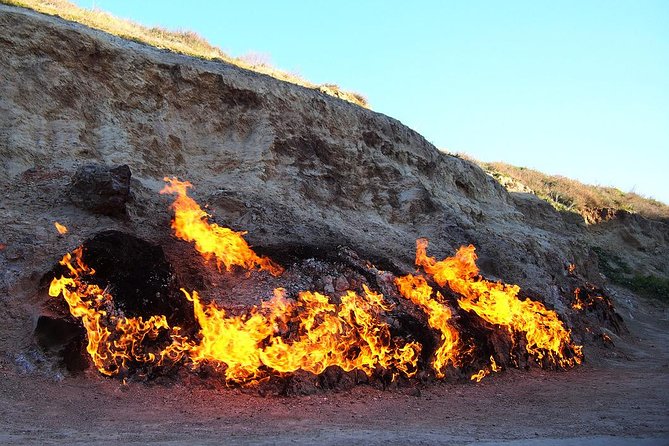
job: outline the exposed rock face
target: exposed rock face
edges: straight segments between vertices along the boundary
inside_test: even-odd
[[[565,266],[573,262],[588,279],[597,283],[600,279],[583,225],[575,225],[539,199],[513,197],[473,163],[440,152],[422,137],[396,120],[327,95],[222,63],[198,60],[130,42],[67,21],[0,4],[0,183],[3,188],[0,223],[4,229],[0,242],[8,247],[0,253],[0,293],[6,301],[35,292],[35,278],[49,269],[60,256],[91,235],[105,229],[122,230],[156,242],[170,241],[168,200],[158,194],[164,176],[176,176],[194,183],[193,197],[208,206],[217,223],[248,232],[247,238],[254,246],[277,251],[297,248],[327,250],[344,244],[385,267],[411,271],[417,237],[430,238],[430,253],[440,258],[451,254],[463,243],[477,246],[483,274],[517,284],[541,297],[560,311],[565,307],[564,295],[569,292]],[[133,173],[133,201],[127,205],[128,218],[123,221],[83,211],[67,200],[68,178],[81,164],[128,165]],[[71,226],[70,235],[62,238],[52,229],[55,219]],[[165,247],[170,263],[180,261],[176,248]],[[330,287],[341,288],[344,281],[334,278]]]
[[[486,273],[550,293],[567,262],[586,257],[572,235],[565,238],[560,216],[555,214],[549,227],[540,228],[517,207],[504,189],[472,163],[441,153],[418,134],[393,119],[313,91],[221,63],[201,61],[118,39],[62,20],[3,6],[0,10],[3,55],[0,130],[4,180],[15,181],[25,169],[45,167],[70,171],[85,163],[128,164],[150,202],[141,204],[165,216],[165,204],[157,194],[163,175],[176,175],[194,183],[196,198],[209,204],[220,223],[248,231],[252,244],[275,247],[298,244],[324,247],[342,244],[353,246],[364,255],[411,268],[416,237],[429,237],[435,255],[451,254],[460,244],[476,244]]]
[[[131,173],[128,166],[124,165],[113,168],[109,168],[103,165],[87,164],[80,167],[73,176],[69,192],[69,196],[73,203],[83,209],[106,215],[123,215],[126,210],[126,203],[129,197]]]

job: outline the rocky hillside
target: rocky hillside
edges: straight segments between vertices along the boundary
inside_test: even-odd
[[[194,183],[193,196],[207,207],[219,224],[246,231],[251,244],[264,252],[324,252],[344,244],[377,264],[400,272],[412,271],[416,238],[428,237],[432,254],[443,258],[465,244],[475,244],[485,276],[517,284],[564,313],[570,293],[566,267],[572,263],[589,282],[601,283],[602,256],[616,254],[634,271],[669,276],[667,229],[631,214],[591,227],[530,194],[508,192],[476,164],[439,151],[418,134],[396,120],[312,89],[306,88],[222,62],[197,59],[125,40],[66,20],[0,4],[0,177],[1,193],[0,286],[3,325],[27,336],[31,333],[30,314],[22,305],[36,298],[40,279],[64,253],[95,233],[110,229],[122,230],[154,242],[170,241],[168,199],[158,194],[165,176],[176,176]],[[126,213],[101,213],[69,198],[71,178],[81,165],[129,166],[132,177]],[[67,225],[71,232],[61,236],[53,227],[55,220]],[[2,333],[1,346],[9,350],[10,339]]]
[[[530,192],[545,200],[558,210],[563,211],[569,211],[580,214],[588,224],[597,224],[619,211],[638,214],[648,219],[669,222],[669,206],[659,201],[641,196],[633,192],[624,192],[616,188],[590,185],[558,175],[548,175],[532,169],[514,166],[500,162],[487,163],[470,159],[478,164],[510,191]]]
[[[588,185],[564,177],[547,175],[531,169],[513,166],[501,162],[487,163],[469,159],[479,165],[513,195],[527,198],[528,194],[541,198],[567,217],[571,212],[575,224],[585,224],[593,250],[596,254],[601,271],[612,281],[645,295],[667,300],[669,296],[669,263],[666,249],[669,231],[669,206],[656,200],[646,198],[634,193],[626,193],[614,188]]]

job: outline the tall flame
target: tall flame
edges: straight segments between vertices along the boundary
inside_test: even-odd
[[[408,275],[396,278],[395,282],[401,295],[421,307],[428,316],[428,323],[431,327],[440,332],[440,338],[441,342],[434,355],[432,366],[437,377],[441,378],[445,376],[444,369],[450,364],[456,367],[460,364],[458,357],[461,352],[459,333],[451,323],[452,313],[449,307],[442,303],[444,299],[440,292],[436,293],[437,299],[432,297],[433,291],[423,276]]]
[[[207,221],[210,216],[187,194],[187,189],[192,187],[191,183],[172,178],[163,178],[167,183],[159,193],[164,194],[176,194],[177,196],[171,207],[175,214],[172,224],[176,236],[186,241],[194,242],[196,250],[208,260],[214,257],[220,270],[222,264],[228,272],[235,265],[249,270],[254,269],[266,270],[276,277],[284,271],[281,267],[265,257],[258,256],[249,246],[243,237],[247,232],[236,232],[230,229]]]
[[[570,333],[559,319],[555,311],[546,309],[543,304],[529,299],[521,300],[517,297],[520,289],[517,285],[510,285],[488,281],[479,276],[474,245],[461,247],[454,256],[438,261],[427,255],[428,240],[420,238],[417,242],[416,257],[416,264],[421,267],[441,286],[448,286],[452,291],[461,296],[458,300],[459,307],[467,311],[472,311],[487,322],[504,327],[511,335],[515,332],[523,334],[527,340],[525,347],[528,353],[540,361],[545,358],[551,363],[563,367],[571,367],[582,362],[581,346],[573,346]]]

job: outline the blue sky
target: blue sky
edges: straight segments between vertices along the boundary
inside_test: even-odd
[[[254,52],[268,55],[275,66],[298,74],[315,83],[334,83],[367,96],[373,109],[396,118],[423,134],[432,143],[451,152],[464,152],[483,161],[500,161],[638,193],[669,203],[669,1],[459,1],[340,0],[336,2],[284,0],[280,1],[236,1],[76,0],[81,7],[94,6],[141,23],[195,31],[233,56]]]

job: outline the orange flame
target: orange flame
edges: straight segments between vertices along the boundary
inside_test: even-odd
[[[187,189],[192,187],[192,183],[179,181],[178,179],[165,177],[166,185],[159,193],[164,194],[176,194],[177,197],[171,206],[175,214],[172,224],[176,236],[186,241],[194,242],[196,250],[208,260],[215,257],[219,270],[222,264],[228,272],[235,266],[239,266],[248,270],[255,269],[266,270],[276,277],[284,271],[281,267],[265,257],[258,256],[249,246],[243,237],[247,232],[236,232],[230,229],[207,221],[209,216],[187,193]]]
[[[596,295],[592,295],[589,293],[582,293],[582,289],[578,287],[574,289],[574,298],[571,305],[572,309],[579,311],[582,311],[588,308],[592,307],[596,305],[597,301],[604,301],[604,297]],[[582,297],[582,294],[585,294],[585,297]]]
[[[341,304],[331,304],[327,296],[314,292],[301,292],[296,303],[286,299],[283,289],[276,289],[274,299],[242,316],[231,316],[213,303],[203,305],[197,292],[189,293],[182,291],[194,304],[195,317],[200,326],[199,342],[190,342],[180,334],[180,327],[170,327],[164,316],[152,316],[148,319],[119,317],[111,315],[112,296],[106,291],[83,281],[81,276],[92,275],[96,272],[84,264],[81,246],[71,253],[66,254],[60,263],[68,269],[69,277],[53,278],[48,294],[54,297],[62,295],[69,307],[70,313],[82,321],[88,340],[87,351],[97,369],[106,376],[124,373],[133,364],[157,366],[175,363],[185,357],[190,358],[193,367],[205,362],[224,370],[225,380],[233,382],[248,382],[274,372],[281,374],[302,370],[318,374],[331,366],[338,366],[345,371],[360,370],[370,376],[379,369],[392,370],[410,377],[416,373],[420,345],[416,343],[402,343],[391,338],[389,327],[382,319],[383,313],[391,309],[382,296],[365,287],[362,296],[350,290],[341,297]],[[161,350],[147,351],[144,341],[156,339],[162,332],[169,335],[170,343]],[[297,332],[285,339],[289,323],[298,326]]]
[[[214,304],[204,305],[195,291],[190,295],[182,289],[188,299],[194,302],[196,318],[201,328],[200,332],[201,340],[191,351],[191,357],[194,363],[207,362],[225,367],[226,380],[240,382],[261,377],[265,369],[283,374],[302,370],[318,374],[331,366],[337,366],[345,371],[360,370],[370,376],[377,368],[398,370],[411,377],[415,372],[420,345],[413,343],[397,346],[391,338],[388,325],[380,320],[381,313],[392,308],[383,301],[383,296],[365,287],[363,296],[349,291],[341,297],[341,304],[332,304],[327,297],[319,293],[306,291],[299,293],[296,303],[286,299],[283,290],[277,288],[273,299],[263,304],[261,311],[254,307],[248,315],[238,316],[227,316],[225,311]],[[280,333],[287,331],[288,324],[297,326],[297,332],[287,340]]]
[[[497,365],[497,364],[493,356],[490,356],[490,367],[485,367],[481,369],[470,377],[470,380],[478,382],[481,382],[481,380],[493,372],[497,372],[501,371],[501,367]]]
[[[193,303],[195,320],[200,325],[196,340],[182,336],[180,327],[170,327],[164,315],[154,315],[147,319],[125,317],[114,310],[109,292],[84,281],[96,272],[83,263],[81,247],[63,257],[61,264],[67,268],[68,274],[52,281],[49,291],[50,296],[63,296],[73,316],[80,319],[86,331],[88,341],[87,350],[98,370],[105,375],[123,374],[136,365],[159,366],[186,360],[193,368],[206,363],[221,371],[228,382],[250,383],[273,374],[283,375],[300,370],[318,374],[335,365],[346,371],[359,370],[370,376],[382,369],[410,377],[416,375],[421,344],[392,337],[386,317],[393,308],[384,297],[364,285],[360,293],[350,290],[337,297],[310,291],[300,291],[295,299],[288,298],[284,289],[276,288],[272,299],[240,315],[231,315],[213,302],[203,303],[197,291],[182,293]],[[582,361],[581,347],[572,344],[570,334],[554,312],[531,300],[519,300],[517,286],[491,282],[479,277],[473,245],[460,248],[455,256],[439,261],[427,256],[427,239],[418,239],[415,262],[441,287],[447,286],[455,294],[460,308],[508,332],[512,342],[516,333],[524,334],[526,351],[540,362],[544,360],[561,367],[570,367]],[[267,258],[256,255],[243,238],[244,234],[207,222],[208,216],[186,192],[191,183],[166,178],[167,184],[161,192],[178,195],[171,207],[176,212],[171,225],[177,237],[194,243],[196,249],[207,259],[216,258],[217,266],[230,271],[234,265],[249,270],[265,270],[274,275],[281,274],[282,268]],[[423,275],[408,275],[394,280],[399,293],[425,312],[430,326],[440,334],[440,342],[433,355],[431,365],[438,378],[444,378],[448,367],[459,368],[468,352],[463,350],[462,337],[453,321],[453,309]],[[492,355],[490,364],[469,377],[477,382],[500,368]],[[162,342],[144,342],[160,338]]]
[[[472,311],[487,322],[504,327],[511,335],[515,332],[524,334],[526,341],[525,349],[540,362],[544,358],[554,365],[567,368],[582,363],[582,346],[572,345],[570,333],[559,319],[555,311],[546,309],[543,304],[529,299],[521,300],[517,296],[520,290],[519,286],[492,282],[479,277],[474,246],[460,247],[455,256],[438,261],[426,254],[428,243],[426,239],[417,239],[416,264],[422,267],[441,286],[448,286],[452,291],[461,296],[458,300],[459,307],[467,311]]]
[[[444,370],[450,363],[457,368],[459,364],[458,356],[460,352],[460,346],[459,333],[451,324],[452,313],[449,307],[439,302],[444,300],[439,292],[435,293],[438,300],[432,299],[432,289],[427,283],[426,279],[421,276],[408,275],[403,277],[396,278],[395,282],[401,295],[410,300],[422,308],[428,316],[428,325],[440,332],[441,343],[435,352],[432,364],[437,378],[445,377]]]
[[[95,285],[87,284],[80,279],[84,275],[92,275],[96,272],[84,264],[82,257],[82,250],[80,246],[71,253],[67,253],[59,263],[69,270],[69,277],[53,278],[49,288],[49,296],[56,297],[62,295],[69,307],[70,313],[76,318],[80,319],[85,330],[87,339],[87,350],[96,368],[104,375],[111,376],[127,371],[131,363],[140,364],[162,365],[165,358],[176,361],[182,356],[185,338],[179,335],[180,327],[170,328],[164,315],[151,316],[147,321],[140,317],[134,318],[119,317],[111,314],[103,308],[110,307],[113,298],[109,293]],[[154,339],[164,330],[170,333],[171,343],[159,352],[145,351],[143,342],[145,338]]]
[[[64,225],[58,222],[54,222],[54,225],[59,234],[63,235],[67,233],[68,232],[68,228]]]

